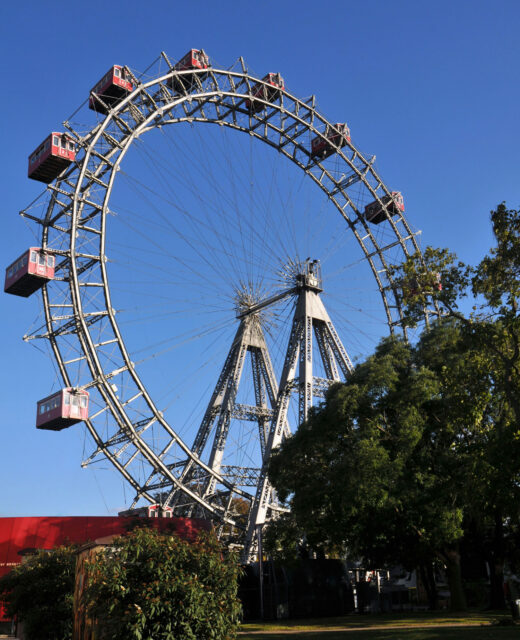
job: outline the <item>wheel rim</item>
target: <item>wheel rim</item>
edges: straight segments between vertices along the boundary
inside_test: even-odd
[[[65,384],[91,389],[97,394],[98,408],[86,423],[96,445],[95,454],[106,456],[136,491],[136,496],[152,502],[156,499],[142,478],[161,478],[172,486],[180,484],[169,463],[174,448],[188,458],[194,458],[189,442],[183,441],[154,402],[133,363],[114,312],[107,268],[106,230],[115,178],[127,153],[138,139],[151,131],[168,125],[213,123],[244,133],[274,148],[318,186],[343,219],[350,233],[356,240],[377,286],[389,329],[402,329],[402,313],[398,296],[388,272],[389,256],[396,248],[403,258],[419,250],[414,235],[404,217],[387,219],[384,233],[371,227],[363,218],[360,197],[353,199],[352,186],[359,185],[367,198],[378,199],[391,194],[375,171],[372,161],[366,158],[350,143],[329,159],[313,163],[308,154],[310,136],[323,135],[326,128],[332,126],[315,108],[314,99],[303,101],[283,90],[277,100],[254,114],[244,108],[244,101],[254,85],[261,80],[248,74],[243,64],[239,70],[210,69],[209,73],[195,72],[195,86],[190,94],[175,95],[168,88],[168,81],[175,73],[163,55],[147,81],[134,77],[135,90],[98,124],[84,134],[66,123],[81,150],[77,165],[49,186],[47,211],[43,220],[42,246],[50,248],[61,258],[61,279],[43,289],[46,329],[41,335],[48,338]],[[226,522],[235,522],[224,508],[206,501],[185,485],[181,489],[211,516]],[[217,481],[239,498],[252,499],[250,494],[218,474]],[[146,435],[152,428],[163,431],[163,443],[155,448]],[[126,388],[134,387],[123,402],[116,392],[124,376]],[[146,473],[137,474],[132,470],[136,459],[149,468]],[[112,432],[102,430],[98,424],[111,415]],[[214,473],[197,457],[196,464],[207,473]],[[160,68],[166,60],[169,66],[166,73]]]

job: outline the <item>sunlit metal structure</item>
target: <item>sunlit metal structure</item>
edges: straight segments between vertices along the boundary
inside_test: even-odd
[[[353,366],[323,302],[319,257],[286,263],[287,285],[280,292],[264,297],[239,288],[237,300],[237,330],[194,441],[187,443],[165,417],[146,386],[125,343],[111,299],[106,246],[111,197],[122,162],[133,144],[148,132],[182,123],[216,125],[243,133],[276,150],[324,194],[359,247],[376,284],[389,331],[405,331],[399,291],[392,279],[390,253],[398,251],[402,259],[420,251],[416,238],[390,192],[375,170],[374,157],[366,157],[353,145],[347,126],[330,123],[317,109],[314,96],[303,100],[291,94],[279,73],[256,77],[250,74],[242,58],[230,69],[217,68],[201,49],[189,52],[191,63],[173,62],[164,52],[142,75],[125,66],[112,66],[107,80],[86,98],[99,120],[87,131],[75,128],[70,119],[63,123],[75,155],[47,185],[47,211],[37,216],[30,207],[21,213],[41,229],[41,250],[57,258],[52,284],[42,285],[45,327],[24,337],[28,340],[48,339],[57,364],[63,387],[88,390],[92,401],[85,424],[96,446],[84,465],[105,456],[136,491],[132,506],[142,501],[155,505],[160,494],[162,508],[172,508],[174,514],[200,514],[217,522],[223,535],[233,536],[248,558],[254,553],[256,528],[281,510],[265,474],[270,452],[298,425],[288,425],[287,408],[293,394],[298,397],[299,421],[304,420],[315,398],[322,398],[329,385],[346,377]],[[282,301],[293,300],[294,310],[283,368],[277,379],[264,336],[262,314]],[[256,467],[223,464],[222,453],[232,419],[250,420],[257,425],[261,464]],[[255,397],[249,405],[238,401],[236,395],[249,357]],[[363,203],[377,203],[376,217],[367,215],[352,191],[362,192]],[[319,379],[313,368],[313,350],[317,352],[326,375]],[[117,92],[105,89],[115,86],[116,70],[125,86]],[[125,398],[117,392],[124,379]]]

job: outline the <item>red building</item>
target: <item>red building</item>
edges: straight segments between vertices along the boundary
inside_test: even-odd
[[[49,550],[67,543],[76,543],[80,544],[109,536],[126,533],[129,518],[114,516],[103,517],[91,516],[65,516],[63,517],[8,517],[0,518],[0,577],[22,562],[23,551],[43,549]],[[210,523],[206,520],[183,518],[152,518],[149,525],[155,528],[172,528],[181,537],[188,540],[194,539],[199,531],[210,529]],[[0,602],[0,634],[5,633],[11,627]]]

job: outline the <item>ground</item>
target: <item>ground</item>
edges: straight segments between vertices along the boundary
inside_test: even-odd
[[[239,640],[272,640],[300,638],[307,640],[338,640],[343,639],[354,640],[358,639],[383,640],[493,640],[520,640],[520,626],[512,625],[511,616],[503,612],[476,612],[461,615],[453,614],[393,614],[373,616],[350,615],[336,618],[243,624]]]

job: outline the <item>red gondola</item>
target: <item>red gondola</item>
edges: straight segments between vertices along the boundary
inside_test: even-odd
[[[128,77],[127,71],[122,67],[118,65],[113,65],[91,90],[89,100],[89,108],[93,110],[104,114],[108,113],[109,108],[113,106],[133,90],[133,86]],[[98,95],[100,100],[96,99]]]
[[[379,224],[388,218],[382,205],[386,206],[386,210],[389,216],[394,216],[402,214],[405,210],[403,197],[401,193],[394,190],[390,195],[386,195],[380,198],[382,204],[377,200],[365,206],[364,214],[365,220],[374,224]]]
[[[133,508],[128,510],[121,511],[118,515],[123,517],[156,518],[164,517],[167,518],[173,518],[173,511],[172,507],[168,507],[158,504],[151,504],[151,505]]]
[[[327,126],[325,133],[325,139],[321,136],[314,137],[311,141],[311,156],[324,159],[335,153],[340,148],[351,142],[350,131],[346,123],[336,123],[331,127]]]
[[[148,517],[152,517],[159,518],[157,517],[173,518],[173,509],[170,507],[166,507],[159,504],[153,504],[148,507]]]
[[[71,137],[66,134],[58,132],[54,132],[49,135],[29,157],[28,162],[28,177],[35,180],[48,184],[58,176],[70,163],[74,161],[76,156],[74,143]]]
[[[279,96],[280,90],[284,90],[284,81],[282,77],[279,73],[269,73],[262,78],[262,82],[267,84],[258,83],[253,86],[251,90],[251,98],[246,99],[245,104],[248,109],[254,112],[257,112],[263,109],[265,105],[264,103],[253,99],[255,98],[259,98],[266,101],[272,102]]]
[[[58,431],[84,420],[88,419],[88,411],[89,393],[84,390],[79,390],[71,388],[64,388],[58,392],[41,400],[37,404],[37,409],[36,428],[42,429]]]
[[[181,60],[174,65],[174,71],[186,71],[192,69],[199,70],[208,69],[210,65],[208,56],[203,50],[191,49]],[[169,84],[170,88],[179,92],[188,91],[192,90],[195,84],[196,75],[201,81],[205,78],[207,74],[193,74],[185,73],[178,76],[174,76],[170,79]]]
[[[36,247],[31,247],[9,266],[6,270],[4,290],[7,293],[23,297],[27,297],[40,288],[47,282],[54,278],[55,266],[55,257],[47,253],[40,248]]]

